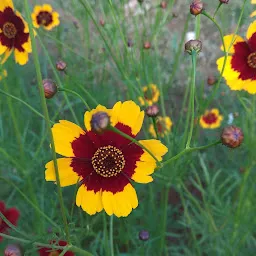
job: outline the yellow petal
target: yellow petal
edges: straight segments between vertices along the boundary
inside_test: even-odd
[[[102,195],[101,191],[95,193],[94,191],[88,191],[86,186],[85,185],[81,185],[78,190],[76,197],[76,204],[79,208],[81,206],[82,209],[90,215],[96,214],[97,212],[101,212],[103,208],[102,201]]]
[[[132,176],[131,179],[135,181],[135,182],[142,183],[148,183],[153,181],[153,179],[150,175],[155,172],[154,171],[156,167],[156,163],[153,161],[137,161],[136,164],[135,172]]]
[[[102,201],[104,209],[108,215],[112,215],[113,214],[117,216],[118,217],[125,217],[129,215],[131,213],[132,209],[135,209],[138,205],[138,200],[137,195],[135,190],[131,184],[127,184],[122,192],[118,192],[114,194],[111,192],[103,191],[102,194]]]
[[[249,39],[252,37],[252,36],[256,31],[256,20],[250,24],[248,28],[246,36],[248,40]]]
[[[54,26],[58,26],[60,24],[59,15],[57,12],[53,12],[52,14],[53,24]]]
[[[0,3],[0,10],[1,12],[4,11],[5,8],[10,7],[13,9],[14,9],[13,3],[12,0],[1,0]]]
[[[111,110],[107,109],[105,106],[99,105],[95,108],[97,109],[93,109],[90,111],[86,111],[84,117],[84,124],[87,131],[90,131],[91,129],[91,120],[93,115],[98,112],[106,112],[111,118]]]
[[[133,135],[137,135],[137,134],[140,130],[141,129],[144,118],[144,111],[140,111],[140,107],[132,101],[126,101],[122,103],[121,102],[117,102],[114,106],[112,110],[112,115],[114,119],[117,122],[119,122],[130,127]]]
[[[48,4],[44,4],[42,7],[43,10],[51,13],[52,11],[52,6]]]
[[[63,155],[64,156],[70,157],[74,156],[73,150],[71,144],[72,142],[82,134],[85,134],[84,130],[75,124],[71,122],[64,120],[60,120],[59,123],[55,124],[52,128],[53,138],[54,136],[55,151],[59,154]]]
[[[42,10],[43,12],[42,6],[36,5],[34,8],[33,13],[36,17]]]
[[[59,175],[61,188],[62,187],[73,185],[77,183],[80,178],[79,177],[73,170],[74,169],[70,166],[72,161],[72,158],[59,158],[57,160]],[[54,163],[52,160],[45,165],[46,170],[45,173],[45,177],[46,181],[56,181],[56,177],[55,172]]]
[[[0,56],[1,54],[2,56],[3,52],[4,54],[7,49],[7,47],[1,44],[1,41],[0,43]]]
[[[153,139],[149,140],[140,140],[139,142],[146,148],[160,161],[162,160],[162,156],[166,154],[168,152],[168,148],[164,145],[158,140]],[[143,155],[141,156],[140,161],[153,161],[155,162],[154,158],[148,153],[144,151]]]
[[[256,0],[251,0],[252,5],[253,4],[256,4]]]
[[[219,114],[219,110],[215,108],[210,111],[210,112],[216,115],[217,117]]]
[[[28,42],[24,43],[22,46],[25,51],[29,53],[33,52],[32,51],[31,39],[29,38]]]
[[[226,51],[232,54],[234,53],[234,49],[233,45],[236,43],[245,41],[244,40],[244,39],[238,35],[232,34],[224,36],[224,42],[226,49]],[[221,49],[223,52],[224,50],[224,48],[222,44]]]
[[[232,56],[228,56],[227,59],[224,70],[223,75],[223,77],[227,79],[228,80],[232,80],[237,79],[240,74],[240,73],[236,72],[238,71],[233,70],[231,64]],[[218,59],[216,63],[217,63],[217,67],[220,73],[221,73],[224,62],[225,57],[222,57]]]
[[[244,80],[238,79],[235,79],[231,80],[226,80],[227,85],[229,86],[231,90],[242,90],[244,86],[245,82]]]
[[[144,184],[149,183],[153,181],[153,178],[150,176],[143,174],[145,173],[135,172],[132,177],[132,180],[136,181],[135,182]]]
[[[252,17],[256,16],[256,11],[255,11],[251,13],[250,16],[251,17]]]
[[[11,54],[12,53],[12,49],[7,48],[7,49],[4,54],[4,56],[5,57],[1,58],[1,64],[4,64]]]
[[[149,129],[149,133],[153,136],[151,137],[157,138],[153,124],[150,124]]]
[[[19,50],[15,49],[14,53],[15,57],[16,64],[17,63],[21,65],[25,65],[28,61],[28,52],[24,51],[25,52],[20,52]]]
[[[249,81],[251,80],[247,81],[247,80],[243,82],[245,83],[244,84],[243,89],[247,91],[248,93],[252,94],[256,94],[256,83],[255,79],[254,81]]]

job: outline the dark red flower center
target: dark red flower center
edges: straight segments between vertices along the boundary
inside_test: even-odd
[[[6,37],[10,39],[15,38],[16,34],[17,34],[17,30],[14,24],[10,22],[6,22],[5,24],[4,22],[3,28],[3,32]]]
[[[57,251],[54,251],[50,252],[49,256],[59,256],[59,252]]]
[[[248,57],[247,60],[248,65],[252,68],[256,68],[256,52],[251,53]]]
[[[155,92],[152,88],[148,88],[144,93],[144,98],[147,100],[152,100],[155,94]]]
[[[97,174],[107,178],[108,177],[117,176],[123,169],[125,165],[125,160],[122,151],[115,147],[110,145],[108,146],[100,147],[95,153],[93,157],[92,158],[92,163],[93,167]]]
[[[41,11],[37,16],[37,22],[40,26],[41,25],[47,26],[53,22],[52,14],[46,11]]]
[[[203,116],[203,118],[204,122],[208,124],[212,124],[216,122],[218,117],[217,117],[215,113],[209,112],[211,113],[207,113],[209,114]]]
[[[3,222],[1,216],[0,218],[0,227],[2,223]]]

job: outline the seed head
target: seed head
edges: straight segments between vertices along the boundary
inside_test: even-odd
[[[193,1],[190,5],[190,13],[196,16],[196,15],[200,14],[203,10],[203,2],[202,4],[201,0],[193,0]]]
[[[152,106],[148,106],[146,109],[146,111],[145,111],[148,117],[156,117],[159,113],[159,107],[156,105],[150,105]]]
[[[185,45],[185,51],[189,53],[191,56],[192,54],[192,53],[194,50],[197,54],[198,53],[202,50],[202,42],[199,40],[189,40]]]
[[[64,71],[66,69],[67,65],[64,61],[60,60],[56,62],[56,66],[57,70],[62,71]]]
[[[49,79],[44,79],[43,82],[43,86],[44,90],[45,98],[49,99],[53,97],[57,92],[58,90],[57,86],[53,80]]]
[[[22,250],[20,246],[16,244],[10,244],[5,248],[4,255],[5,256],[22,256],[23,254],[22,255]]]
[[[147,241],[148,240],[150,236],[148,231],[144,230],[141,230],[139,233],[139,239],[143,241]]]
[[[102,133],[109,127],[110,123],[110,119],[109,115],[106,112],[100,111],[92,115],[91,124],[92,130],[96,133]]]
[[[239,146],[240,146],[243,141],[244,137],[242,130],[242,129],[235,126],[228,126],[230,127],[225,127],[222,132],[221,138],[222,144],[228,146],[226,147],[235,148]]]
[[[216,77],[212,75],[209,75],[207,79],[207,84],[210,86],[214,85],[216,82]]]

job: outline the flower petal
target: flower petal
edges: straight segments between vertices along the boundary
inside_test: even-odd
[[[138,205],[138,200],[137,195],[135,190],[131,184],[127,184],[122,192],[119,192],[114,194],[110,192],[102,192],[102,201],[104,209],[108,215],[112,215],[113,214],[117,216],[118,217],[125,217],[129,215],[131,213],[132,209],[135,209]]]
[[[225,66],[224,72],[223,73],[223,77],[227,79],[228,80],[232,80],[237,79],[240,74],[240,73],[236,71],[233,68],[232,70],[231,64],[232,56],[228,56],[227,59]],[[217,63],[217,67],[220,73],[222,70],[222,69],[224,62],[225,57],[222,57],[218,59],[216,63]]]
[[[52,11],[52,6],[48,4],[44,4],[42,7],[42,10],[46,11],[51,13]]]
[[[10,7],[12,8],[10,9],[14,9],[13,3],[12,0],[1,0],[0,3],[0,10],[1,12],[4,11],[5,8]]]
[[[96,193],[93,191],[87,190],[87,187],[85,185],[81,185],[78,190],[76,197],[76,205],[81,208],[90,215],[97,214],[95,213],[100,212],[103,210],[102,199],[102,195],[101,191],[96,192]]]
[[[79,180],[80,178],[71,166],[72,162],[72,158],[59,158],[57,160],[59,175],[61,188],[62,187],[68,186],[76,184]],[[54,164],[53,160],[52,160],[45,165],[46,170],[45,173],[45,177],[46,181],[56,181],[56,178]]]
[[[58,154],[69,157],[75,156],[72,147],[72,142],[81,135],[85,134],[85,131],[77,125],[71,122],[64,120],[60,120],[59,123],[55,124],[52,128],[53,138],[54,136],[55,149]]]
[[[255,11],[251,13],[250,16],[251,17],[252,17],[256,16],[256,11]],[[255,1],[255,3],[256,3],[256,2]]]
[[[1,41],[0,43],[0,56],[1,54],[2,56],[3,52],[4,54],[7,49],[7,47],[1,44]]]
[[[141,129],[144,118],[144,111],[140,111],[140,107],[132,101],[126,101],[122,103],[121,102],[117,102],[114,106],[112,110],[112,114],[113,122],[120,123],[121,123],[130,127],[133,135],[137,135],[137,134],[140,130]]]
[[[250,24],[248,28],[246,36],[248,40],[249,39],[250,39],[252,35],[256,32],[256,20]]]
[[[17,63],[21,65],[25,65],[28,61],[28,52],[25,51],[21,52],[19,50],[15,49],[14,53],[15,57],[16,64]]]
[[[11,54],[12,53],[12,49],[7,48],[7,49],[4,54],[4,56],[5,57],[1,58],[1,64],[4,64]]]
[[[226,50],[227,52],[228,50],[229,49],[229,53],[233,54],[234,52],[234,45],[239,42],[244,42],[244,39],[238,35],[232,34],[224,36],[224,42]],[[222,44],[221,49],[223,52],[224,50],[224,48]],[[232,42],[232,46],[231,44]],[[229,48],[230,47],[230,50]]]
[[[244,84],[243,89],[247,91],[248,93],[252,94],[256,94],[256,81],[244,81]]]

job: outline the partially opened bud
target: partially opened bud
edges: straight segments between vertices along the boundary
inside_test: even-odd
[[[166,9],[167,7],[167,2],[166,1],[162,1],[160,4],[160,6],[162,9]]]
[[[91,123],[91,127],[94,132],[97,133],[101,133],[103,132],[109,127],[110,123],[110,119],[109,115],[106,112],[100,111],[92,115]]]
[[[145,111],[148,117],[156,117],[159,113],[159,107],[156,105],[150,105],[152,106],[148,106],[146,109],[146,111]]]
[[[11,244],[7,245],[7,246],[4,251],[4,256],[22,256],[23,254],[20,246],[15,244]]]
[[[224,4],[228,4],[229,0],[219,0],[220,2],[220,3]]]
[[[189,53],[191,55],[193,51],[197,53],[199,53],[202,49],[202,42],[199,40],[189,40],[185,45],[185,51]]]
[[[222,132],[221,138],[222,144],[226,145],[228,147],[232,148],[236,148],[236,147],[240,146],[243,141],[244,137],[242,130],[242,129],[235,126],[228,126],[230,127],[225,127]]]
[[[49,99],[53,97],[57,92],[58,90],[57,86],[53,80],[49,79],[44,79],[43,82],[43,86],[44,90],[45,98]]]
[[[99,22],[102,27],[106,26],[105,25],[105,22],[103,18],[101,18]]]
[[[139,233],[139,239],[143,241],[147,241],[148,240],[150,236],[149,237],[149,232],[145,230],[141,230]]]
[[[148,41],[144,42],[144,46],[143,44],[144,49],[150,49],[151,47],[151,43]]]
[[[203,10],[203,3],[199,0],[194,0],[190,5],[190,13],[196,16],[196,15],[200,14]]]
[[[64,71],[66,69],[67,65],[64,61],[60,60],[56,62],[56,66],[57,70],[62,71]]]
[[[210,86],[214,85],[216,82],[216,77],[212,75],[209,75],[207,79],[207,84]]]

